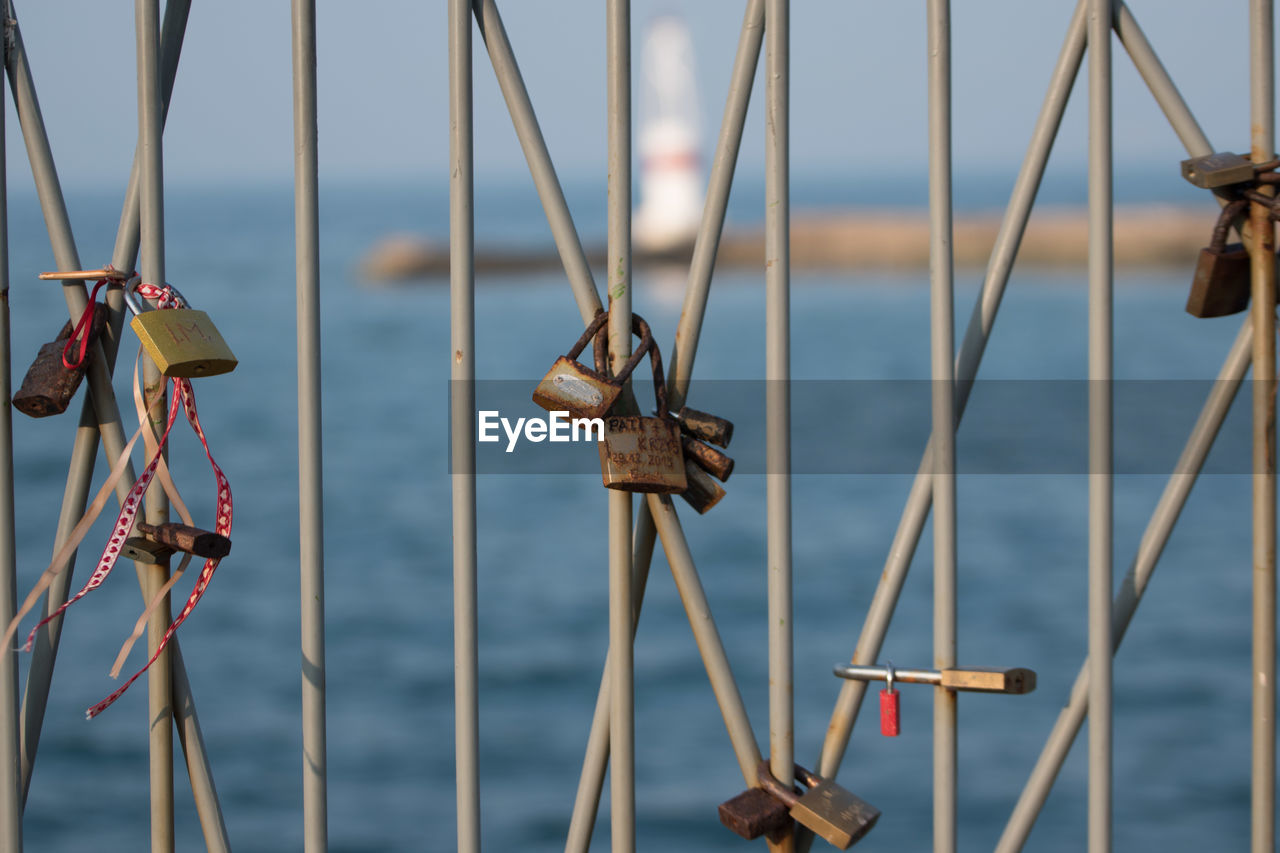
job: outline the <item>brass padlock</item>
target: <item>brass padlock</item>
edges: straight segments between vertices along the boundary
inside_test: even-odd
[[[1226,241],[1233,220],[1244,212],[1249,203],[1239,199],[1224,207],[1215,226],[1209,247],[1201,250],[1186,307],[1187,313],[1200,318],[1225,316],[1243,311],[1248,306],[1251,291],[1250,256],[1241,243],[1227,245]]]
[[[637,352],[648,351],[650,358],[658,413],[658,417],[632,416],[609,416],[604,418],[604,440],[597,444],[601,462],[603,483],[606,487],[623,491],[675,494],[686,491],[687,481],[678,425],[669,417],[660,352],[645,321],[637,315],[632,314],[632,330],[643,339]],[[608,371],[604,349],[606,329],[602,326],[596,337],[594,350],[597,371],[606,376]]]
[[[143,310],[140,299],[135,291],[141,279],[135,276],[124,285],[124,300],[134,315],[131,326],[148,354],[164,376],[187,378],[216,375],[232,371],[237,366],[237,360],[206,313],[186,307],[188,303],[175,288],[165,286],[183,307],[159,310]]]
[[[64,361],[64,351],[74,328],[69,320],[54,341],[44,344],[25,375],[19,390],[13,395],[12,404],[17,410],[36,418],[58,414],[65,411],[82,380],[93,343],[105,328],[107,312],[104,306],[93,308],[93,316],[90,322],[84,360],[77,367],[68,367],[69,362]]]
[[[598,312],[581,336],[566,355],[559,357],[533,393],[533,401],[548,411],[568,411],[571,417],[588,419],[603,417],[616,401],[624,384],[645,353],[643,345],[635,351],[616,377],[609,377],[607,373],[589,369],[576,360],[587,344],[595,338],[608,320],[608,312]]]
[[[879,810],[829,780],[825,780],[797,765],[794,769],[796,779],[807,789],[801,794],[785,786],[772,776],[767,760],[759,766],[758,775],[761,786],[789,806],[791,817],[843,851],[862,838],[875,825],[880,815]]]
[[[1254,164],[1246,157],[1230,152],[1220,152],[1184,160],[1180,163],[1183,177],[1197,187],[1210,189],[1253,181],[1255,174]]]

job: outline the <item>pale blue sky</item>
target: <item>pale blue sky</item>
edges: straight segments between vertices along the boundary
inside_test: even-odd
[[[924,0],[796,0],[792,13],[792,153],[794,174],[905,173],[926,167]],[[444,180],[447,154],[446,4],[388,0],[358,3],[319,1],[321,168],[327,178],[380,180]],[[290,179],[292,164],[289,4],[283,0],[194,3],[165,144],[167,178],[172,185]],[[18,14],[63,182],[119,186],[127,175],[136,133],[132,3],[97,0],[18,0]],[[953,4],[955,169],[1012,173],[1020,162],[1074,3],[1069,0],[984,0]],[[508,0],[499,3],[558,170],[568,179],[603,177],[605,164],[604,3],[599,0]],[[1131,7],[1217,148],[1246,150],[1248,142],[1248,20],[1245,0],[1132,0]],[[686,15],[694,35],[708,149],[720,119],[745,2],[633,0],[637,42],[644,22],[655,13],[677,9]],[[1176,167],[1183,152],[1115,39],[1117,166]],[[516,175],[524,164],[481,42],[476,35],[476,160],[482,178]],[[1055,159],[1060,168],[1084,164],[1086,130],[1082,72]],[[743,148],[742,170],[759,172],[763,157],[762,91],[758,85]],[[10,105],[7,120],[11,183],[19,189],[30,183]]]

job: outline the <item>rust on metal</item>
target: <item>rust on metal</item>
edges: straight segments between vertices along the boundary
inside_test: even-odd
[[[704,470],[723,482],[727,482],[734,468],[734,461],[731,457],[700,441],[693,439],[686,435],[681,435],[681,443],[685,456]]]
[[[89,333],[85,361],[78,368],[67,368],[63,362],[63,350],[72,333],[72,323],[68,320],[54,341],[42,345],[35,359],[27,371],[19,389],[12,398],[13,406],[23,413],[36,418],[51,416],[65,411],[83,378],[88,361],[92,356],[92,346],[105,328],[107,310],[95,307]]]
[[[766,835],[770,840],[776,841],[790,834],[794,825],[787,805],[762,788],[752,787],[719,805],[718,810],[720,821],[729,829],[747,840],[752,840]]]
[[[139,523],[138,528],[148,540],[182,552],[205,558],[221,558],[227,556],[231,548],[231,540],[223,535],[178,523],[166,523],[158,525]]]

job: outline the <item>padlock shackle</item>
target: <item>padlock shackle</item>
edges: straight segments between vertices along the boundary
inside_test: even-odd
[[[1225,249],[1230,230],[1235,219],[1243,214],[1250,203],[1244,199],[1237,199],[1224,206],[1215,225],[1209,247],[1211,251],[1222,253]]]
[[[647,322],[637,314],[632,313],[632,332],[641,338],[641,343],[632,354],[617,375],[610,377],[607,365],[607,329],[603,327],[598,331],[594,343],[594,357],[597,372],[620,384],[625,383],[647,351],[649,355],[654,378],[655,390],[660,419],[668,420],[665,386],[660,353]]]
[[[580,337],[565,355],[572,360],[577,360],[589,341],[593,340],[597,333],[606,322],[608,318],[608,312],[602,310],[597,312]]]
[[[134,315],[140,315],[145,312],[142,306],[142,301],[135,289],[142,283],[140,276],[136,275],[127,280],[124,284],[122,290],[125,304]],[[166,282],[164,286],[182,306],[189,307],[189,303],[181,293],[174,287]]]

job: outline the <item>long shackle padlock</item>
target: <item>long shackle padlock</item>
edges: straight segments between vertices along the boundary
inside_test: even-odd
[[[605,418],[604,440],[598,443],[604,486],[625,491],[676,494],[685,491],[688,487],[678,425],[669,415],[661,356],[648,324],[638,315],[632,313],[632,331],[642,339],[636,352],[649,352],[658,417],[612,415]],[[594,352],[597,371],[608,376],[606,345],[607,327],[602,326],[595,337]],[[637,359],[633,353],[623,371]]]
[[[211,320],[205,312],[191,309],[185,298],[174,288],[166,283],[165,288],[182,307],[172,309],[144,310],[136,290],[141,280],[136,276],[126,282],[123,289],[124,301],[134,315],[131,326],[148,354],[164,376],[186,378],[209,376],[230,372],[237,366],[237,360]]]
[[[576,360],[589,342],[596,338],[608,319],[608,311],[599,311],[580,337],[564,356],[559,357],[533,393],[533,401],[548,411],[567,411],[574,418],[602,418],[615,403],[625,382],[646,352],[646,347],[642,344],[615,377],[610,377],[607,371],[589,369]]]
[[[1185,310],[1190,314],[1199,318],[1226,316],[1243,311],[1248,305],[1251,293],[1250,255],[1241,243],[1226,243],[1234,219],[1244,213],[1249,203],[1241,199],[1227,204],[1222,210],[1215,226],[1209,246],[1200,252]]]

